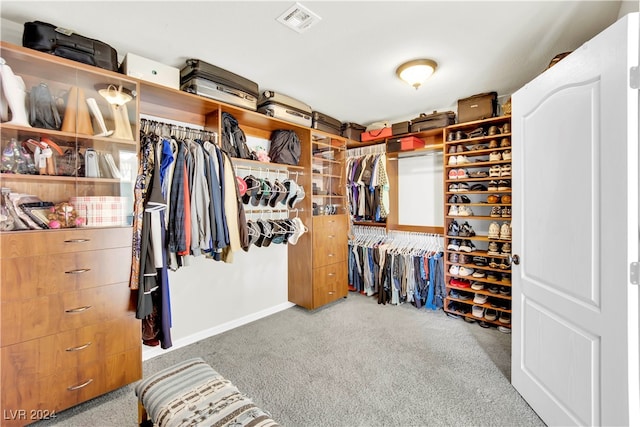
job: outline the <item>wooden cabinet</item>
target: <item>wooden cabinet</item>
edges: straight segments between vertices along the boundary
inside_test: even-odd
[[[313,220],[313,295],[312,308],[316,308],[340,298],[347,296],[348,290],[347,265],[348,257],[348,215],[342,214],[340,215],[323,215],[315,216]]]
[[[511,176],[511,144],[510,115],[449,126],[445,130],[444,164],[445,200],[445,281],[447,292],[444,309],[449,313],[488,324],[510,328],[511,304]]]
[[[106,226],[98,227],[95,221],[103,212],[85,205],[81,211],[77,204],[78,215],[86,219],[85,227],[73,228],[28,230],[4,227],[0,235],[0,406],[3,412],[2,425],[24,425],[135,381],[142,376],[140,321],[135,318],[135,297],[129,288],[132,236],[131,217],[138,148],[138,101],[136,97],[125,106],[117,109],[110,105],[100,93],[101,89],[122,90],[134,94],[139,91],[139,84],[126,76],[20,47],[1,43],[2,57],[15,75],[21,77],[28,92],[42,83],[48,87],[58,106],[63,125],[60,129],[47,129],[9,122],[0,124],[1,142],[3,153],[16,144],[22,154],[35,155],[25,140],[52,141],[63,154],[53,154],[52,168],[12,169],[15,159],[3,158],[1,179],[3,187],[15,194],[29,194],[51,203],[69,202],[73,196],[113,201],[118,208],[101,217]],[[108,136],[96,136],[101,133],[99,122],[94,118],[89,129],[79,126],[82,109],[87,111],[86,99],[95,99],[105,126],[115,132]],[[116,172],[101,162],[96,174],[86,168],[86,160],[94,155],[112,159]],[[79,153],[85,164],[84,170],[78,160],[70,174],[61,168],[65,152]]]

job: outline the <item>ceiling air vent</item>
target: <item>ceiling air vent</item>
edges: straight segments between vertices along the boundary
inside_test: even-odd
[[[322,19],[319,16],[304,6],[299,3],[296,3],[276,19],[284,25],[299,33],[303,33]]]

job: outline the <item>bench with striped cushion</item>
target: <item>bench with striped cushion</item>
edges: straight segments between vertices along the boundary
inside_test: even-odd
[[[244,395],[229,381],[225,379],[201,358],[193,358],[174,365],[138,382],[135,386],[135,392],[139,402],[139,420],[141,424],[148,420],[161,427],[212,425],[221,426],[225,425],[267,427],[279,425],[266,412],[257,407],[249,398]]]

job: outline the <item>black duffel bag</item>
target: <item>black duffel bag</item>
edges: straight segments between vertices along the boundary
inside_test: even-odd
[[[38,21],[24,23],[24,28],[22,44],[25,47],[62,57],[79,62],[95,66],[112,71],[118,72],[118,66],[117,51],[106,43],[85,37],[66,29],[47,23]]]

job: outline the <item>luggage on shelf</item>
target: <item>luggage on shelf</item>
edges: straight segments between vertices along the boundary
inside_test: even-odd
[[[312,128],[320,130],[329,133],[337,135],[341,135],[341,131],[342,123],[338,120],[325,114],[313,110],[312,115]]]
[[[104,42],[86,37],[73,32],[73,31],[44,22],[40,21],[34,21],[32,22],[25,22],[22,41],[23,46],[29,48],[90,65],[117,72],[118,70],[118,63],[117,52],[114,48]]]
[[[348,139],[355,141],[360,141],[362,132],[364,132],[366,128],[365,126],[355,123],[350,122],[342,123],[341,131],[342,136]]]
[[[404,134],[411,132],[411,122],[409,121],[402,121],[404,122],[393,123],[392,126],[392,135],[394,136]]]
[[[268,116],[286,121],[303,126],[312,127],[312,110],[310,106],[292,97],[270,90],[265,90],[260,93],[258,104],[258,111]]]
[[[197,59],[188,59],[185,66],[181,69],[180,74],[181,90],[251,110],[256,112],[259,91],[258,84],[246,78],[219,67]]]
[[[419,116],[411,120],[411,133],[420,132],[432,129],[441,128],[454,124],[456,115],[453,111],[439,112],[435,111],[431,114],[421,113]]]
[[[458,100],[458,122],[462,123],[490,118],[497,116],[497,92],[487,92]]]

